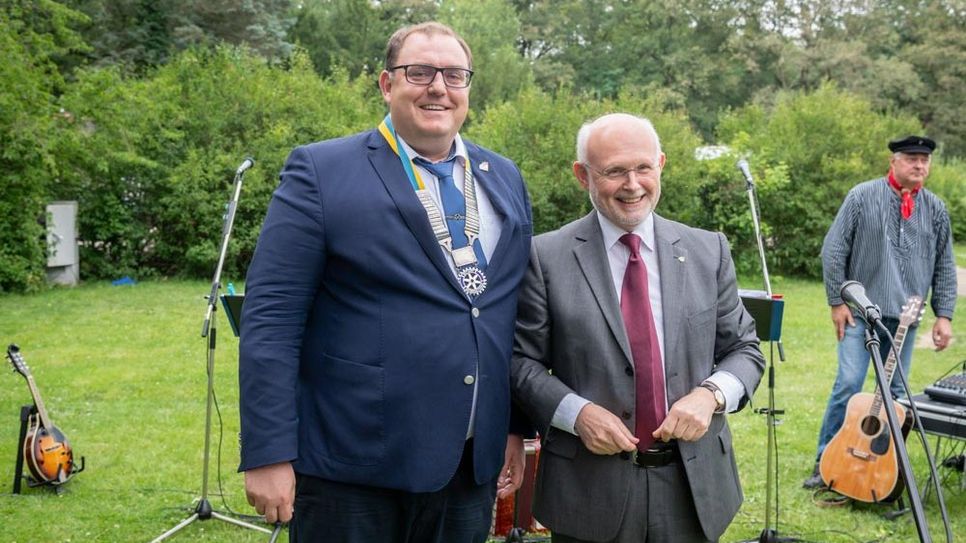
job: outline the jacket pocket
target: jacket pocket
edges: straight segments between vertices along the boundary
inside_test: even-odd
[[[358,465],[372,465],[381,461],[385,454],[384,415],[384,372],[383,368],[325,355],[320,370],[320,380],[312,392],[320,426],[320,445],[325,456],[341,462]]]

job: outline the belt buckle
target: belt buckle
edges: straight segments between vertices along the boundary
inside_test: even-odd
[[[635,451],[632,456],[632,463],[640,467],[661,467],[671,463],[674,459],[675,452],[673,447],[668,447],[656,448],[652,447],[644,451]]]

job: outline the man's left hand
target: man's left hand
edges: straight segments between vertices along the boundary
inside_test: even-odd
[[[950,318],[942,317],[937,317],[932,332],[932,339],[937,351],[942,351],[948,346],[952,337],[952,330]]]
[[[673,438],[685,441],[695,441],[699,439],[707,432],[717,404],[713,393],[704,387],[697,387],[689,394],[681,398],[671,406],[667,415],[660,427],[652,433],[655,438],[666,442]]]
[[[519,488],[522,484],[525,465],[525,458],[524,441],[522,436],[517,434],[508,435],[505,453],[505,463],[499,474],[497,482],[497,497],[501,499],[508,497]]]

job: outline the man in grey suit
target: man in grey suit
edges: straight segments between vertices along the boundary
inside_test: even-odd
[[[660,197],[660,177],[666,158],[650,121],[626,114],[610,114],[583,125],[577,137],[577,159],[572,169],[597,210],[557,230],[535,237],[520,299],[511,380],[515,398],[542,433],[543,444],[535,493],[534,515],[552,531],[554,543],[594,542],[635,543],[716,541],[732,520],[743,499],[725,413],[741,409],[757,387],[764,368],[753,321],[738,297],[733,263],[724,235],[695,229],[653,214]]]

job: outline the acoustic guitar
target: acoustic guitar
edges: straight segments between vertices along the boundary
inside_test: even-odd
[[[31,475],[39,483],[58,485],[65,483],[74,473],[73,452],[65,435],[51,422],[33,377],[21,354],[18,346],[11,344],[7,350],[7,356],[17,373],[21,374],[26,380],[34,402],[36,412],[30,415],[28,422],[28,430],[23,448],[23,455]]]
[[[886,413],[882,410],[883,404],[883,393],[877,386],[874,394],[861,392],[854,395],[849,400],[843,425],[825,448],[820,461],[820,474],[827,487],[841,494],[858,501],[873,503],[896,497],[903,487],[899,482],[898,463]],[[912,295],[904,306],[894,338],[896,348],[890,351],[884,368],[886,382],[891,383],[897,361],[896,351],[901,352],[908,328],[919,322],[923,312],[923,299]],[[897,402],[891,402],[894,406],[898,421],[904,421],[906,416],[905,408]]]

